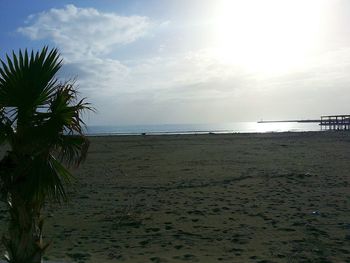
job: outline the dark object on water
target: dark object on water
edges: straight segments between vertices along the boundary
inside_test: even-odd
[[[321,116],[321,122],[320,120],[321,129],[324,130],[350,130],[350,115],[331,115],[327,116]]]
[[[285,120],[269,121],[265,121],[261,120],[256,123],[284,123],[288,122],[305,123],[317,123],[321,126],[321,130],[350,130],[350,115],[329,115],[325,116],[321,116],[320,119],[300,120]]]

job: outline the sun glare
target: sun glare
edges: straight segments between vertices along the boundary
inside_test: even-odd
[[[277,73],[283,71],[287,71],[306,62],[307,57],[317,50],[321,42],[322,13],[323,7],[322,0],[310,0],[306,1],[296,0],[222,0],[217,6],[213,27],[213,39],[214,45],[213,52],[216,57],[224,63],[231,64],[237,64],[249,70],[270,73]]]

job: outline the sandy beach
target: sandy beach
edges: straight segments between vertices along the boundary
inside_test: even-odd
[[[92,137],[88,158],[80,168],[72,171],[76,177],[74,187],[70,188],[70,202],[60,207],[56,205],[46,207],[45,240],[53,240],[47,254],[48,259],[69,262],[273,262],[350,262],[350,134],[346,132],[311,132],[307,133],[178,135],[156,136],[126,136]],[[0,233],[6,229],[6,211],[1,203],[0,210]]]

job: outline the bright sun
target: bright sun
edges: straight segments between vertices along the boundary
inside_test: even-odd
[[[304,63],[307,56],[315,52],[320,45],[321,40],[323,1],[321,0],[223,0],[217,5],[216,13],[213,25],[213,40],[215,48],[213,50],[215,56],[224,63],[231,64],[236,64],[250,70],[267,73],[277,73],[281,71],[287,71],[292,68]]]

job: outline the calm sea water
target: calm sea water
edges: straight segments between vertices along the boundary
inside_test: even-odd
[[[153,125],[141,125],[119,126],[89,126],[86,132],[90,135],[139,135],[143,133],[150,134],[192,134],[215,133],[255,133],[278,132],[293,132],[316,131],[321,131],[320,127],[318,123],[267,123],[245,122],[234,122],[236,123],[212,124],[175,124]]]

